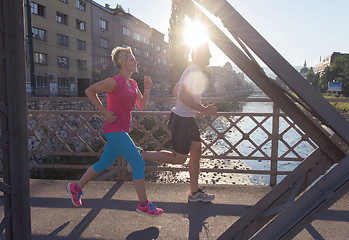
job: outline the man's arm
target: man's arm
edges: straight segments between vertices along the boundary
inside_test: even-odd
[[[213,104],[212,104],[205,106],[201,104],[201,102],[196,101],[186,86],[185,85],[181,87],[179,95],[179,99],[185,104],[191,108],[192,108],[206,115],[215,115],[217,112],[217,107]]]

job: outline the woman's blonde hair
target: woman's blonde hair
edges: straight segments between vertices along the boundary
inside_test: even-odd
[[[124,48],[122,47],[117,47],[112,50],[111,55],[112,60],[117,69],[120,70],[121,68],[120,62],[126,62],[128,58],[128,54],[131,53],[132,55],[132,51],[131,47]]]

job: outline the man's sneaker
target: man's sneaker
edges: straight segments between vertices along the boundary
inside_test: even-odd
[[[71,183],[73,184],[67,184],[66,189],[69,194],[71,198],[72,203],[77,207],[81,207],[82,206],[82,202],[80,198],[82,194],[83,195],[84,194],[83,191],[79,192],[75,190],[75,187],[76,183]]]
[[[210,194],[204,193],[202,189],[200,187],[197,192],[193,194],[189,194],[188,197],[188,201],[191,202],[200,202],[198,201],[205,202],[210,202],[214,200],[215,196]]]
[[[147,205],[143,207],[142,207],[139,202],[136,210],[137,213],[143,214],[151,216],[158,216],[162,214],[164,209],[158,208],[150,201],[148,201]]]

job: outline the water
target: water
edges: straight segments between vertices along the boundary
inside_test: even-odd
[[[304,132],[298,127],[290,128],[290,124],[294,123],[288,118],[280,118],[279,123],[279,132],[281,139],[279,142],[278,156],[281,156],[295,158],[299,157],[304,158],[310,154],[316,147],[312,141],[300,141]],[[262,124],[265,130],[259,128],[251,133],[250,136],[251,141],[244,140],[237,146],[237,150],[245,157],[257,148],[251,142],[252,140],[257,146],[261,146],[261,150],[271,157],[271,140],[267,141],[268,137],[267,133],[264,131],[271,133],[272,129],[272,124],[271,117]],[[243,105],[242,112],[245,113],[273,113],[273,102],[248,102]],[[244,165],[244,167],[253,170],[270,170],[271,160],[240,160]],[[237,126],[245,132],[250,132],[256,125],[255,121],[248,117],[245,117],[237,123]],[[249,175],[250,184],[265,185],[270,185],[270,179],[269,175],[255,175]],[[279,161],[277,167],[278,171],[291,171],[298,166],[301,162],[291,161]],[[238,130],[233,130],[226,135],[226,139],[233,144],[241,139],[241,134]],[[227,150],[229,146],[219,143],[215,149],[215,150],[222,153]],[[255,93],[249,96],[251,98],[266,98],[267,96],[262,93]],[[258,152],[252,155],[258,157],[263,157],[263,152]],[[254,117],[259,122],[260,122],[266,119],[263,117]],[[278,176],[277,182],[281,181],[286,176]],[[289,148],[294,146],[296,153],[291,152]],[[225,165],[229,168],[229,165],[226,161]]]
[[[221,139],[216,142],[211,148],[218,154],[225,154],[230,148],[228,141],[232,146],[241,141],[236,147],[236,150],[243,156],[247,156],[257,148],[251,142],[253,142],[262,149],[261,150],[267,154],[267,157],[271,156],[271,142],[268,138],[266,131],[271,135],[272,129],[272,119],[268,118],[266,121],[264,116],[259,117],[255,116],[255,120],[259,122],[264,121],[262,125],[265,129],[257,128],[249,136],[252,141],[242,140],[242,133],[235,128],[224,135],[227,142]],[[280,118],[279,123],[279,132],[281,140],[279,142],[278,156],[289,157],[294,158],[298,157],[305,158],[314,150],[315,146],[303,141],[299,141],[304,133],[297,126],[295,130],[289,127],[293,122],[288,118]],[[238,173],[234,174],[219,173],[207,172],[209,173],[201,172],[199,176],[199,184],[228,184],[251,185],[270,185],[270,176],[258,174],[242,174]],[[270,171],[271,160],[255,160],[223,159],[216,159],[212,160],[203,158],[201,161],[201,168],[234,169],[244,170],[248,169],[255,170],[265,170]],[[242,109],[242,113],[273,113],[273,102],[246,102]],[[189,182],[189,172],[180,172],[166,175],[162,174],[160,181],[165,182]],[[245,133],[249,132],[258,124],[249,117],[241,118],[237,115],[233,121]],[[276,168],[280,171],[291,171],[298,166],[300,162],[290,161],[279,161]],[[213,124],[218,132],[224,132],[231,124],[226,118],[218,118]],[[217,132],[207,128],[201,135],[202,139],[208,143],[217,137]],[[256,93],[249,96],[251,98],[267,98],[263,93]],[[295,153],[289,152],[289,147],[294,147],[299,157]],[[278,176],[277,183],[281,181],[286,176]],[[256,152],[253,156],[259,157],[264,154]],[[240,156],[235,152],[227,154],[233,156]]]

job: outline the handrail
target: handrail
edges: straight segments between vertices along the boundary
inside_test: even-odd
[[[292,169],[288,171],[281,169],[279,165],[288,162],[298,162],[304,159],[304,153],[299,153],[299,149],[305,144],[313,151],[317,147],[311,139],[305,134],[283,113],[274,105],[272,113],[219,112],[215,117],[198,117],[198,123],[201,127],[201,132],[203,147],[203,154],[202,159],[207,159],[225,161],[240,161],[265,162],[270,168],[259,169],[215,168],[202,167],[200,172],[206,172],[244,174],[254,174],[269,175],[271,186],[276,184],[278,176],[288,174]],[[97,111],[45,110],[28,110],[29,155],[77,156],[101,156],[105,142],[105,138],[101,134],[103,130],[103,116]],[[170,132],[167,128],[167,122],[170,111],[132,111],[132,130],[129,135],[138,134],[134,139],[136,144],[150,150],[163,150],[170,139]],[[34,161],[30,164],[32,168],[56,168],[85,169],[89,166],[82,165],[40,164]],[[168,171],[172,172],[187,171],[187,167],[147,166],[146,171]],[[232,102],[270,102],[269,98],[237,98],[228,100]],[[126,173],[125,161],[121,160],[114,169],[124,177]],[[86,98],[76,98],[72,99],[62,98],[54,98],[53,101],[79,101],[88,102]],[[149,101],[172,102],[174,98],[154,98]],[[223,98],[204,98],[202,102],[216,102],[223,101]],[[290,131],[299,137],[289,142]],[[48,99],[36,98],[30,98],[30,101],[43,101]],[[249,129],[245,127],[247,123],[251,125]],[[332,99],[342,101],[342,99]],[[286,126],[278,126],[281,124]],[[258,139],[254,139],[258,135]]]

